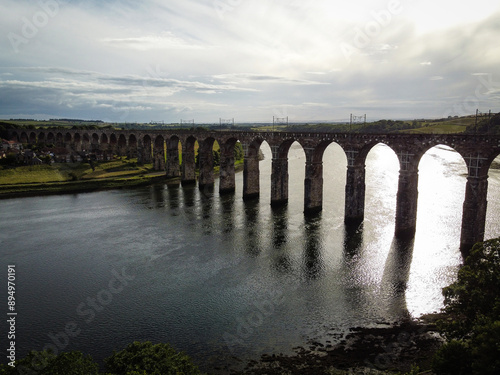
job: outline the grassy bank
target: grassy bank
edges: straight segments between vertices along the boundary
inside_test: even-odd
[[[89,163],[58,163],[51,165],[23,166],[13,167],[0,167],[0,199],[6,198],[71,193],[91,192],[102,190],[130,188],[171,181],[180,181],[178,177],[167,181],[164,172],[153,171],[152,164],[137,165],[137,159],[127,159],[123,157],[110,161],[94,163],[94,171]],[[236,171],[242,171],[244,162],[238,160],[235,164]],[[214,167],[214,174],[218,175],[219,167]]]

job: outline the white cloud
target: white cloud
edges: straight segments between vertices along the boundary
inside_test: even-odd
[[[400,1],[399,11],[391,12],[386,1],[355,1],[339,4],[328,0],[304,1],[273,1],[257,0],[236,2],[221,0],[225,7],[217,9],[212,1],[186,0],[132,2],[123,0],[109,2],[60,0],[58,10],[28,35],[24,32],[35,15],[43,11],[38,2],[3,0],[5,6],[0,16],[0,35],[16,34],[25,39],[16,52],[8,38],[0,39],[0,117],[11,117],[17,114],[45,114],[55,117],[101,118],[107,120],[148,121],[152,118],[177,121],[180,112],[207,122],[223,117],[245,120],[271,119],[276,109],[289,108],[296,120],[333,119],[346,118],[351,111],[370,112],[369,117],[402,118],[438,116],[448,107],[474,93],[480,75],[488,75],[500,82],[499,5],[488,0],[478,0],[473,7],[449,1]],[[499,112],[496,87],[482,94],[480,105]],[[341,45],[353,47],[347,59]]]

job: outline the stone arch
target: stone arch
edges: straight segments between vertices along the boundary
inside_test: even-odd
[[[82,137],[82,144],[85,145],[89,145],[90,143],[90,137],[88,133],[84,133]]]
[[[55,142],[55,136],[53,132],[49,132],[47,135],[47,143],[52,144]]]
[[[40,143],[44,143],[45,141],[45,134],[44,132],[40,132],[38,135],[38,142]]]
[[[20,142],[23,143],[28,143],[29,139],[27,134],[26,132],[22,132],[20,136]]]
[[[79,133],[75,133],[74,136],[74,140],[72,141],[76,144],[81,144],[82,141],[81,136]]]
[[[19,142],[20,140],[19,135],[15,131],[11,133],[10,138],[11,141]]]
[[[119,156],[121,156],[127,153],[127,140],[124,134],[123,133],[119,135],[117,142],[117,152]]]
[[[72,141],[72,137],[71,132],[70,134],[69,132],[65,134],[64,137],[64,142],[67,143],[71,143]]]
[[[60,132],[59,131],[56,135],[56,146],[58,147],[62,147],[64,143],[64,137],[62,133]]]
[[[401,174],[401,164],[396,151],[391,145],[386,142],[375,140],[365,145],[355,157],[347,152],[348,164],[348,173],[346,185],[346,212],[349,208],[348,204],[352,204],[357,212],[363,211],[363,219],[366,213],[373,216],[385,211],[385,215],[390,217],[394,215],[396,226],[395,230],[398,236],[404,236],[414,234],[416,218],[412,220],[413,209],[416,209],[416,203],[408,196],[409,202],[401,201],[407,197],[401,194],[402,188],[407,194],[412,194],[415,181]],[[382,191],[376,181],[381,178],[394,181],[390,184],[384,184],[386,190]],[[360,200],[357,204],[348,197],[351,192]],[[371,197],[370,201],[365,201],[365,196]],[[352,184],[354,191],[347,189]],[[408,180],[408,186],[401,183]],[[348,175],[353,171],[353,176]],[[366,194],[371,191],[371,194]]]
[[[106,145],[110,142],[109,141],[108,137],[106,133],[102,133],[100,138],[100,142],[98,142],[102,145],[103,145],[107,144]]]
[[[137,138],[134,134],[130,134],[128,138],[128,143],[127,156],[130,158],[134,158],[138,157],[138,142]]]
[[[35,132],[31,132],[29,136],[29,143],[32,144],[36,144],[37,142],[37,137]]]
[[[112,133],[109,137],[109,144],[113,147],[117,145],[118,141],[118,139],[115,133]]]
[[[463,157],[455,148],[437,142],[429,147],[425,146],[425,152],[420,158],[418,166],[418,195],[416,233],[424,238],[443,237],[439,235],[428,235],[434,232],[439,233],[445,226],[447,231],[451,231],[457,233],[451,237],[456,238],[458,249],[466,184],[467,166]]]

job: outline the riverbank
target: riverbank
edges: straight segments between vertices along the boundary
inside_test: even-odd
[[[60,166],[54,168],[53,173],[47,173],[46,168],[38,168],[42,171],[28,171],[35,176],[33,177],[36,182],[24,182],[23,179],[13,179],[11,183],[0,183],[0,199],[63,194],[69,194],[84,193],[107,190],[135,188],[156,184],[167,183],[180,183],[180,177],[167,179],[164,172],[155,172],[143,167],[131,169],[129,164],[134,164],[125,162],[122,168],[114,167],[106,169],[102,168],[102,165],[89,173],[82,175],[82,168],[81,164],[71,167],[65,163],[62,174]],[[54,174],[59,181],[44,181],[42,174],[48,175],[53,179]],[[238,164],[234,167],[236,172],[243,170],[243,164]],[[218,167],[214,169],[214,176],[218,176],[219,171]],[[16,168],[16,173],[24,173],[19,171]],[[57,178],[58,173],[61,177]],[[74,178],[77,180],[70,180]]]
[[[339,344],[333,344],[330,340],[323,343],[311,340],[307,343],[307,347],[294,347],[295,355],[263,355],[259,361],[252,361],[241,371],[227,369],[216,369],[216,374],[246,375],[297,374],[306,375],[331,374],[335,375],[374,374],[395,374],[404,373],[412,370],[412,366],[418,366],[420,370],[419,374],[430,374],[432,358],[437,349],[442,345],[443,339],[436,330],[435,321],[440,318],[442,314],[429,314],[417,320],[409,320],[394,325],[381,323],[374,327],[368,328],[359,327],[351,328],[349,333],[335,337]]]

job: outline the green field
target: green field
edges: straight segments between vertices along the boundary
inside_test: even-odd
[[[128,177],[142,175],[152,170],[152,165],[136,166],[137,159],[126,160],[122,158],[112,161],[95,163],[95,169],[93,172],[89,163],[57,163],[52,165],[20,166],[12,168],[0,167],[0,185],[28,184],[33,183],[42,183],[70,181],[122,177]]]

